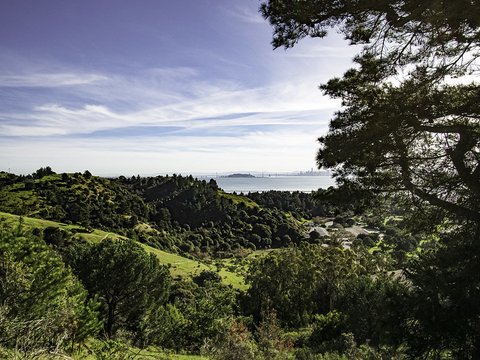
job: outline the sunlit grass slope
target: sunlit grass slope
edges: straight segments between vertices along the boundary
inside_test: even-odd
[[[90,233],[84,232],[83,228],[77,225],[65,224],[53,221],[27,217],[22,217],[4,212],[0,212],[0,223],[4,223],[11,227],[17,227],[22,220],[24,226],[31,229],[36,228],[42,229],[53,226],[61,228],[74,233],[74,238],[78,239],[82,238],[89,242],[99,242],[107,238],[116,239],[125,237],[114,233],[95,229]],[[168,266],[173,277],[190,277],[204,270],[216,270],[213,266],[175,254],[169,253],[149,246],[144,244],[140,244],[148,251],[156,255],[159,259],[161,263]],[[243,289],[246,287],[243,276],[234,272],[222,268],[219,273],[224,283],[228,285],[232,285],[234,288]]]

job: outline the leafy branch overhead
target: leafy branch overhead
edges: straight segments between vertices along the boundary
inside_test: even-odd
[[[446,2],[438,1],[288,1],[272,0],[262,4],[261,11],[274,27],[272,46],[290,48],[304,37],[325,37],[329,28],[338,30],[353,44],[364,44],[363,50],[355,59],[355,67],[346,72],[342,78],[335,78],[320,87],[325,94],[342,100],[342,108],[333,118],[327,135],[319,139],[320,147],[317,157],[318,165],[333,168],[339,185],[355,184],[358,188],[381,193],[409,194],[414,204],[422,208],[433,207],[440,217],[449,214],[458,219],[480,221],[480,109],[478,103],[480,87],[464,75],[477,75],[480,40],[480,4],[475,1]]]
[[[468,68],[478,56],[480,38],[479,23],[480,4],[476,1],[461,0],[453,2],[433,0],[423,1],[408,0],[404,1],[397,0],[391,1],[382,0],[373,2],[368,0],[353,1],[349,0],[336,1],[322,0],[301,1],[297,0],[272,0],[262,4],[260,10],[264,17],[269,20],[274,30],[272,44],[275,48],[282,47],[289,48],[305,37],[325,37],[330,29],[334,28],[343,33],[345,38],[352,44],[366,44],[364,52],[377,55],[392,66],[418,64],[432,68],[440,68],[446,71],[459,70]]]

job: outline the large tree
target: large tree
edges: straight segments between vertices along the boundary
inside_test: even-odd
[[[66,267],[59,255],[38,238],[21,228],[13,230],[2,224],[0,228],[0,358],[37,358],[41,355],[45,357],[60,358],[65,350],[72,351],[74,346],[97,334],[101,327],[96,310],[98,304],[94,299],[88,300],[86,291],[70,269]]]
[[[442,235],[442,244],[437,251],[424,253],[419,259],[414,261],[406,272],[410,284],[411,294],[406,304],[409,330],[407,339],[410,346],[409,351],[413,358],[419,358],[424,354],[430,354],[430,358],[438,358],[447,350],[451,352],[451,357],[458,359],[480,359],[480,243],[478,239],[479,234],[465,228],[451,231]]]
[[[262,315],[275,311],[280,321],[289,326],[302,326],[309,323],[315,314],[328,312],[334,309],[342,286],[346,280],[368,272],[355,252],[334,247],[326,247],[310,244],[303,244],[299,247],[284,249],[269,253],[252,263],[246,281],[249,286],[246,303],[247,310],[258,320]]]
[[[292,47],[303,37],[324,37],[331,28],[337,29],[353,44],[364,44],[364,48],[355,59],[356,67],[346,72],[342,78],[334,78],[320,88],[327,94],[342,101],[342,109],[336,113],[330,124],[329,134],[319,139],[321,145],[317,159],[319,166],[332,167],[339,184],[370,191],[409,194],[411,200],[422,208],[434,209],[435,215],[442,219],[447,213],[460,220],[480,221],[480,109],[479,104],[480,86],[464,76],[477,74],[480,43],[480,1],[427,1],[401,0],[385,1],[271,0],[262,4],[261,11],[275,29],[272,44],[276,47]]]
[[[436,235],[440,240],[438,249],[427,253],[409,265],[406,275],[411,287],[410,317],[405,321],[398,319],[399,326],[405,324],[411,337],[406,338],[409,352],[416,358],[439,358],[447,353],[457,358],[478,358],[480,353],[478,334],[479,323],[478,262],[480,230],[480,85],[475,80],[478,75],[480,51],[480,0],[443,1],[439,0],[271,0],[262,4],[261,11],[274,27],[273,47],[291,47],[304,37],[324,37],[329,29],[336,28],[353,44],[364,44],[363,50],[355,57],[355,67],[320,87],[326,94],[342,100],[342,107],[331,120],[328,135],[321,137],[317,160],[319,165],[332,168],[339,185],[359,190],[361,194],[384,193],[397,195],[400,200],[415,204],[428,221],[422,224],[436,225],[442,222],[444,231]]]
[[[161,264],[156,256],[148,253],[138,244],[131,240],[116,240],[106,239],[101,242],[93,245],[85,244],[71,247],[66,255],[67,261],[89,292],[92,297],[97,297],[102,304],[101,311],[106,335],[111,338],[119,328],[124,328],[137,334],[137,338],[142,337],[140,333],[149,314],[157,308],[165,304],[167,299],[170,282],[170,276],[167,268]]]

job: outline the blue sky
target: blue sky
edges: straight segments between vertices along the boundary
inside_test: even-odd
[[[339,76],[349,67],[355,50],[349,48],[336,33],[323,40],[303,40],[295,49],[273,51],[270,44],[272,30],[257,12],[259,0],[207,0],[86,0],[78,1],[56,0],[2,0],[0,4],[0,157],[0,169],[20,173],[30,173],[41,166],[51,165],[57,172],[90,170],[98,175],[227,172],[241,170],[264,171],[286,171],[305,170],[315,166],[316,139],[327,131],[329,119],[340,103],[323,96],[318,89],[319,84],[334,76]]]

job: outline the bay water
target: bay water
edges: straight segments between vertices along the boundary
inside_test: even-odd
[[[271,190],[282,191],[291,191],[310,192],[318,190],[320,188],[325,189],[331,186],[335,186],[334,180],[329,176],[270,176],[266,177],[201,177],[208,180],[212,178],[215,180],[220,188],[229,193],[234,193],[263,192]]]

